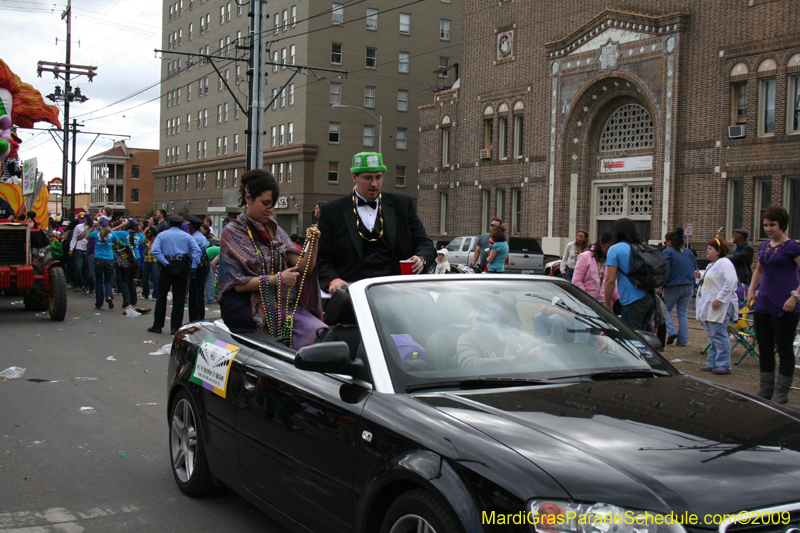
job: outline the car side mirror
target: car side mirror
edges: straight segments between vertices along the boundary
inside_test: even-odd
[[[295,367],[299,369],[323,373],[354,375],[361,366],[361,362],[352,360],[348,344],[343,341],[334,341],[309,345],[301,348],[297,353],[294,360]]]
[[[636,330],[637,333],[646,341],[649,346],[657,351],[661,352],[664,348],[664,346],[659,338],[654,334],[650,332],[642,330]]]

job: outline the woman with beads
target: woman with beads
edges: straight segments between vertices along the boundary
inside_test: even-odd
[[[320,319],[322,312],[319,288],[315,268],[320,232],[313,225],[307,232],[307,247],[302,252],[292,244],[288,235],[272,218],[275,203],[279,195],[279,188],[273,176],[265,170],[256,169],[243,174],[240,187],[240,207],[245,207],[244,212],[225,226],[222,233],[218,275],[219,281],[220,308],[223,320],[231,331],[267,333],[276,338],[289,338],[290,346],[297,348],[313,343],[318,329],[326,326]]]
[[[758,265],[753,275],[746,299],[753,311],[753,320],[759,349],[760,387],[758,396],[780,404],[788,403],[788,393],[791,388],[795,366],[793,343],[800,318],[800,305],[798,301],[800,294],[800,244],[785,234],[790,214],[782,207],[773,205],[765,210],[762,217],[764,230],[769,239],[761,243],[758,254]],[[776,346],[779,358],[778,376],[776,382],[774,353]]]

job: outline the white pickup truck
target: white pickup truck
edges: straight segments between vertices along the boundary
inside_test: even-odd
[[[509,247],[509,254],[506,261],[505,272],[517,274],[543,274],[545,266],[545,257],[538,242],[535,238],[510,237],[508,241]],[[468,265],[474,256],[478,236],[461,236],[452,240],[446,247],[449,252],[448,260],[453,271],[458,264]]]

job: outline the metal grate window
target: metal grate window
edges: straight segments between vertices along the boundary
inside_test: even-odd
[[[633,216],[650,216],[652,207],[652,198],[653,186],[630,186],[628,192],[628,215]]]
[[[598,215],[605,216],[623,216],[625,203],[624,200],[624,187],[620,186],[599,188],[598,193],[599,206]]]
[[[636,104],[627,104],[616,110],[606,122],[600,140],[600,151],[605,152],[644,148],[652,148],[654,144],[654,126],[652,118],[645,108]]]

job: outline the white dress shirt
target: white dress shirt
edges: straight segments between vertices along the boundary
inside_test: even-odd
[[[380,204],[379,206],[380,199],[376,197],[376,208],[374,209],[367,205],[357,205],[357,212],[365,228],[370,232],[372,232],[376,222]],[[357,191],[356,194],[357,198],[361,198],[362,200],[366,201]],[[355,202],[358,204],[358,201]]]

